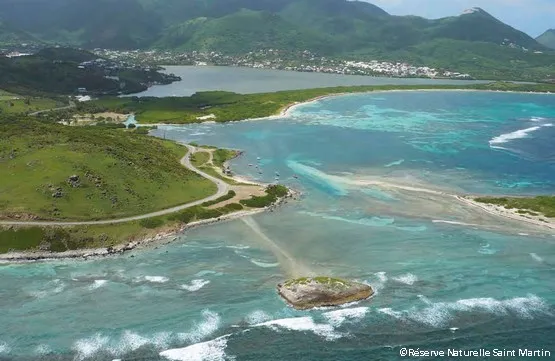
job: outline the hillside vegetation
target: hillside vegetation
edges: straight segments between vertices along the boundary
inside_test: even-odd
[[[555,70],[551,55],[544,53],[550,50],[526,34],[503,23],[482,9],[474,8],[461,15],[432,20],[414,16],[393,16],[376,6],[364,1],[329,0],[74,0],[0,0],[3,20],[12,35],[3,35],[8,38],[19,37],[25,34],[48,43],[54,42],[92,48],[97,47],[117,49],[154,48],[173,50],[219,51],[229,54],[237,54],[259,49],[276,49],[293,51],[306,50],[328,57],[405,61],[417,65],[428,65],[475,73],[481,78],[496,70],[506,78],[526,74],[517,79],[542,79],[554,76]]]
[[[139,92],[147,89],[149,84],[156,83],[168,83],[177,79],[173,77],[160,73],[153,69],[145,70],[140,68],[117,66],[106,61],[85,67],[79,65],[84,62],[90,62],[97,59],[96,55],[86,51],[68,48],[46,48],[34,55],[10,58],[0,57],[0,88],[19,94],[72,94],[77,93],[79,88],[85,88],[87,93],[100,94],[114,94]]]
[[[555,29],[549,29],[544,33],[537,38],[536,39],[539,43],[549,48],[554,49],[555,49]]]
[[[108,219],[142,214],[167,208],[206,197],[216,192],[214,184],[182,166],[179,161],[187,152],[186,148],[175,143],[122,130],[114,130],[95,127],[69,127],[28,119],[4,117],[0,123],[0,174],[0,217],[15,219],[82,220]]]

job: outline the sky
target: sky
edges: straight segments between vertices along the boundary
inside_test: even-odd
[[[479,7],[506,23],[518,29],[527,33],[531,36],[536,37],[548,29],[555,28],[555,0],[365,0],[380,7],[393,15],[416,15],[428,18],[438,18],[448,16],[459,15],[466,9],[474,7]]]

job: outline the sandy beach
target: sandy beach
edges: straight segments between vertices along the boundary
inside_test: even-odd
[[[492,204],[483,203],[475,201],[472,197],[455,195],[454,197],[459,201],[467,205],[496,216],[507,218],[530,224],[537,226],[551,229],[555,229],[555,220],[544,216],[535,216],[528,214],[520,214],[518,209],[508,209],[504,207]]]

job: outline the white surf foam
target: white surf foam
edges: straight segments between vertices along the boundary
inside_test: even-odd
[[[254,325],[256,327],[267,327],[276,331],[283,329],[295,331],[309,331],[328,340],[334,340],[340,338],[340,334],[336,333],[333,326],[328,324],[321,324],[315,323],[311,317],[300,317],[296,318],[290,318],[274,320]]]
[[[397,277],[394,277],[393,280],[407,285],[412,285],[416,282],[418,281],[418,277],[415,275],[410,273],[406,273],[408,274],[401,275]]]
[[[204,310],[202,313],[203,321],[196,323],[190,331],[186,333],[180,333],[176,336],[182,341],[197,342],[209,336],[218,330],[221,321],[220,316],[216,313],[209,310]]]
[[[544,261],[544,259],[535,253],[530,253],[530,256],[536,261],[540,263],[543,263]]]
[[[169,278],[162,276],[144,276],[144,280],[154,283],[165,283],[169,281]]]
[[[390,308],[382,308],[377,311],[398,319],[415,322],[435,327],[440,327],[444,326],[455,317],[457,313],[466,312],[481,312],[499,315],[503,315],[512,314],[520,318],[531,318],[535,315],[546,314],[550,314],[548,305],[540,298],[534,295],[530,295],[526,297],[520,297],[504,300],[498,300],[491,298],[482,298],[464,299],[453,302],[441,302],[433,303],[426,299],[422,299],[427,306],[423,308],[413,307],[407,310],[396,311]]]
[[[332,326],[336,327],[340,326],[347,321],[358,321],[364,318],[367,313],[368,313],[369,309],[368,307],[360,307],[354,308],[343,309],[327,312],[322,315]]]
[[[391,167],[403,164],[405,160],[403,159],[399,159],[401,160],[395,161],[385,165],[385,167]]]
[[[199,279],[194,279],[196,280],[192,280],[190,284],[185,284],[181,285],[181,288],[186,290],[192,292],[198,291],[206,285],[210,283],[210,281],[209,280]]]
[[[257,310],[252,312],[246,317],[246,322],[250,324],[250,325],[254,325],[262,323],[267,321],[271,319],[271,316],[269,315],[265,312],[261,310]]]
[[[4,342],[0,342],[0,354],[6,354],[10,352],[11,350],[11,349],[8,345],[8,344]]]
[[[88,358],[100,351],[108,348],[110,339],[106,336],[99,334],[97,334],[91,337],[78,340],[74,343],[73,348],[77,353],[76,358],[78,360],[83,360]]]
[[[268,263],[259,261],[252,259],[250,259],[250,262],[260,267],[265,268],[274,268],[279,266],[281,264],[277,263]]]
[[[108,281],[106,280],[95,280],[92,285],[89,286],[90,291],[91,290],[94,290],[99,288],[105,285]]]
[[[225,350],[227,346],[227,340],[230,335],[226,335],[213,340],[200,343],[197,343],[187,347],[167,350],[160,353],[159,355],[171,361],[224,361],[227,359],[233,359],[226,357]]]
[[[375,274],[375,280],[373,277],[372,281],[366,283],[371,284],[371,285],[373,289],[376,293],[383,289],[388,280],[388,278],[386,274],[386,272],[378,272],[376,273]]]
[[[534,117],[534,116],[530,118],[530,121],[534,122],[538,122],[546,120],[546,118],[540,117]]]
[[[490,146],[493,146],[506,143],[512,140],[520,139],[528,137],[532,133],[544,127],[550,127],[554,125],[550,123],[549,123],[527,128],[518,130],[513,132],[502,134],[496,137],[492,138],[489,142]]]
[[[51,350],[50,346],[43,344],[36,346],[35,353],[38,355],[46,355],[52,353],[52,348]]]
[[[456,221],[440,220],[432,220],[433,223],[441,223],[455,225],[472,226],[478,226],[475,224],[473,224],[461,222]]]

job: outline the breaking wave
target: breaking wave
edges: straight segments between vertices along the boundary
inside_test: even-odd
[[[369,307],[359,307],[357,308],[351,308],[332,311],[324,313],[323,316],[332,326],[336,327],[340,326],[347,321],[358,321],[364,318],[369,311]]]
[[[169,281],[169,278],[162,276],[143,276],[145,277],[141,279],[152,283],[165,283]]]
[[[528,138],[529,134],[534,132],[544,127],[551,127],[554,125],[551,123],[548,123],[541,125],[527,128],[518,130],[513,132],[503,134],[493,138],[489,141],[490,147],[494,148],[500,144],[503,144],[517,139]]]
[[[202,314],[203,319],[199,322],[195,324],[189,332],[176,334],[169,332],[161,332],[150,335],[143,335],[127,330],[122,333],[120,337],[112,338],[100,333],[95,334],[89,337],[78,340],[73,344],[73,349],[76,353],[75,360],[80,361],[88,359],[100,353],[110,355],[113,357],[119,357],[144,347],[150,346],[159,349],[167,348],[171,343],[178,342],[199,342],[203,339],[213,334],[219,327],[220,323],[220,319],[219,315],[206,309]]]
[[[99,288],[105,285],[108,281],[106,280],[95,280],[89,287],[90,290],[94,290]]]
[[[341,334],[337,333],[331,324],[317,323],[313,320],[313,317],[304,317],[288,318],[269,321],[253,325],[256,327],[267,327],[278,332],[281,330],[304,331],[309,331],[328,340],[334,340],[340,338]]]
[[[534,295],[529,295],[526,297],[520,297],[504,300],[498,300],[491,298],[483,298],[463,299],[453,302],[440,302],[434,303],[422,297],[421,298],[427,307],[422,308],[414,307],[407,310],[398,311],[390,308],[384,308],[378,309],[378,312],[401,320],[419,323],[434,327],[439,327],[446,326],[458,313],[465,312],[477,312],[488,313],[498,315],[512,315],[521,318],[531,318],[536,315],[550,315],[549,307],[542,299]]]
[[[225,350],[227,346],[227,340],[230,335],[226,335],[209,341],[195,344],[182,348],[172,349],[161,352],[160,355],[171,361],[224,361],[231,358],[226,358]]]
[[[192,292],[198,291],[206,285],[210,283],[210,280],[196,279],[192,280],[189,284],[185,284],[181,285],[181,288],[186,290]]]
[[[418,277],[410,273],[409,273],[396,277],[393,278],[394,281],[408,285],[412,285],[418,281]]]

